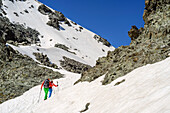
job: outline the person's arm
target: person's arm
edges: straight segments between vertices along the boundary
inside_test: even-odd
[[[44,82],[41,84],[41,89],[42,89]]]
[[[53,82],[53,86],[58,87],[58,85],[55,85]]]

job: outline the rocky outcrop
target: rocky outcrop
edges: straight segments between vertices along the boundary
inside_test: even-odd
[[[28,56],[24,56],[20,54],[16,51],[11,48],[10,46],[6,46],[5,43],[0,42],[0,103],[4,102],[5,101],[16,97],[22,94],[26,91],[35,86],[41,83],[44,79],[49,78],[54,79],[62,77],[61,73],[55,72],[53,70],[38,66],[38,64],[30,58]]]
[[[38,11],[44,15],[47,15],[53,12],[47,7],[43,4],[38,7]]]
[[[36,60],[37,60],[44,65],[50,67],[55,68],[53,69],[58,69],[58,66],[50,61],[48,57],[46,56],[48,55],[43,55],[43,53],[32,53],[36,56]]]
[[[61,12],[57,11],[53,11],[49,8],[43,4],[38,7],[38,11],[44,15],[48,15],[49,17],[49,22],[48,20],[47,25],[51,26],[57,29],[58,30],[60,30],[59,21],[65,21],[63,22],[69,26],[71,26],[70,22],[67,20],[67,19]]]
[[[73,54],[77,54],[74,52],[72,52],[68,49],[70,48],[62,44],[55,44],[55,46],[53,46],[64,50]]]
[[[51,26],[57,29],[58,30],[60,30],[60,28],[58,20],[55,18],[50,18],[50,21],[47,22],[47,25]]]
[[[161,14],[163,11],[168,10],[170,9],[168,9],[169,7],[170,1],[168,0],[145,0],[145,9],[143,15],[143,19],[145,22],[145,24],[148,24],[153,21],[152,15],[154,15],[155,13],[159,14],[157,13]],[[157,16],[160,16],[158,15],[156,16],[154,17],[160,18],[158,17]]]
[[[6,17],[0,17],[0,24],[1,22],[0,26],[1,38],[6,41],[6,42],[10,40],[11,41],[18,43],[24,43],[26,45],[30,44],[34,44],[40,41],[38,37],[39,33],[39,32],[28,27],[29,28],[26,28],[22,25],[13,24],[10,22],[9,21]]]
[[[53,71],[53,70],[42,67],[41,67],[34,61],[30,58],[31,57],[21,55],[19,52],[14,50],[13,48],[6,44],[6,42],[12,42],[16,44],[24,42],[28,44],[35,43],[39,40],[38,37],[38,32],[30,28],[26,28],[23,26],[10,23],[8,19],[4,17],[0,17],[0,67],[0,103],[4,102],[5,101],[16,97],[23,94],[24,92],[33,87],[41,83],[44,79],[49,78],[54,79],[62,77],[62,74]]]
[[[129,46],[121,46],[117,48],[113,51],[109,51],[106,57],[99,58],[96,62],[96,66],[82,73],[81,79],[78,81],[92,81],[101,76],[105,74],[105,78],[102,82],[103,84],[107,84],[111,82],[119,77],[123,76],[135,69],[139,67],[143,66],[147,64],[151,64],[165,59],[169,57],[170,49],[170,20],[169,22],[170,16],[170,7],[169,0],[146,0],[144,5],[146,5],[143,17],[145,22],[144,28],[142,28],[138,29],[136,26],[132,26],[132,28],[128,33],[131,38],[131,42]]]
[[[133,27],[129,30],[131,31],[128,31],[128,34],[131,39],[132,40],[136,39],[140,34],[140,32],[136,26],[131,26]]]
[[[65,70],[76,73],[80,73],[78,74],[82,73],[87,70],[91,68],[91,66],[81,63],[72,59],[68,58],[64,56],[63,58],[64,60],[63,62],[61,59],[60,64]]]
[[[105,45],[109,47],[112,45],[105,39],[98,35],[94,35],[94,37],[93,38],[99,42],[103,43],[103,45]]]

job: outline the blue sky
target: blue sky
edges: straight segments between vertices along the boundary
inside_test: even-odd
[[[122,45],[129,45],[131,41],[129,37],[128,36],[128,32],[130,29],[132,25],[136,25],[139,28],[144,26],[144,22],[142,17],[145,5],[144,6],[145,0],[39,0],[39,1],[52,8],[63,13],[66,17],[70,19],[80,25],[97,34],[106,39],[116,48]]]

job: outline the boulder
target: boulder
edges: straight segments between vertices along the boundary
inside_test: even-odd
[[[135,25],[131,27],[133,28],[129,29],[131,30],[129,31],[128,32],[129,37],[133,40],[137,38],[138,37],[140,33],[137,27]]]
[[[50,9],[46,6],[43,4],[39,6],[38,9],[39,12],[45,15],[47,15],[51,13],[52,13],[51,9]]]

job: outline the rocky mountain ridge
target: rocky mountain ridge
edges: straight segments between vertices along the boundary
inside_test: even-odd
[[[121,46],[117,48],[113,51],[108,52],[107,56],[105,57],[99,58],[96,62],[96,66],[93,67],[83,73],[80,80],[76,82],[88,81],[90,82],[101,76],[105,74],[105,79],[101,82],[104,84],[108,84],[119,77],[123,76],[135,69],[137,68],[145,65],[154,63],[165,59],[169,57],[170,49],[170,9],[170,1],[168,0],[146,0],[145,2],[145,6],[146,6],[144,11],[143,18],[145,22],[144,28],[142,28],[138,29],[136,26],[132,26],[131,30],[128,33],[129,37],[131,38],[131,42],[129,46]]]
[[[94,39],[95,44],[97,43],[102,54],[106,52],[110,48],[105,47],[103,48],[100,42],[109,47],[111,46],[109,42],[105,39],[92,33],[80,26],[74,22],[67,19],[61,12],[55,11],[49,8],[41,3],[37,3],[37,1],[31,0],[14,0],[4,1],[0,0],[0,61],[0,103],[5,101],[16,97],[22,94],[29,89],[41,83],[44,79],[49,78],[54,79],[62,77],[63,75],[50,69],[43,67],[46,66],[56,69],[63,68],[69,71],[76,73],[81,73],[92,67],[90,65],[84,64],[78,61],[83,61],[89,57],[89,59],[93,59],[87,54],[80,56],[76,56],[76,52],[80,52],[79,48],[74,47],[69,43],[72,41],[77,44],[74,45],[81,45],[79,43],[82,38],[89,38]],[[47,47],[51,47],[52,49],[57,48],[58,53],[64,53],[68,57],[71,52],[73,59],[69,58],[63,57],[63,61],[60,61],[62,67],[59,67],[51,61],[50,56],[41,52],[48,49],[42,47],[42,42]],[[47,18],[47,21],[40,22],[38,27],[32,25],[33,22],[30,18],[27,21],[28,16],[31,16],[34,15],[36,19],[44,17],[45,21]],[[46,27],[51,29],[47,29],[55,32],[55,35],[44,34],[40,33],[40,29],[37,28],[40,26],[46,28]],[[74,35],[76,36],[61,34],[58,33],[62,31],[66,31],[62,26],[66,27],[68,32],[75,32]],[[34,58],[31,57],[30,54],[24,55],[25,53],[29,53],[28,51],[32,49],[31,46],[36,45],[36,50],[31,54]],[[31,48],[24,50],[23,48],[24,53],[19,53],[22,48],[20,47],[30,47]],[[56,41],[55,37],[59,35],[62,39],[59,38],[60,41]],[[21,8],[18,10],[12,10],[17,6]],[[69,42],[66,46],[63,40],[66,37],[66,44]],[[85,45],[91,45],[92,43],[90,41]],[[83,32],[87,36],[85,37],[82,36]],[[98,48],[94,46],[94,50],[98,50]],[[77,61],[74,59],[79,58],[81,60]],[[78,37],[77,33],[82,34]],[[29,24],[30,20],[31,21],[31,25]],[[20,2],[22,5],[24,6],[20,6]],[[39,23],[39,20],[35,21]],[[82,40],[86,42],[86,39]],[[19,48],[18,52],[16,48]],[[27,18],[24,20],[25,16]],[[54,46],[51,44],[53,42]],[[35,58],[35,62],[33,59]],[[49,41],[48,43],[47,38]],[[37,49],[42,48],[43,49]]]
[[[39,64],[29,57],[25,55],[26,56],[24,56],[17,51],[13,49],[13,48],[6,44],[6,42],[10,42],[15,45],[20,44],[18,43],[32,44],[37,43],[35,42],[39,41],[38,36],[38,32],[30,28],[26,28],[21,25],[17,25],[12,23],[5,17],[0,16],[0,67],[0,103],[4,102],[5,101],[16,97],[22,94],[34,86],[40,84],[45,78],[49,78],[54,79],[62,77],[62,74],[59,73],[47,68],[39,66]]]

